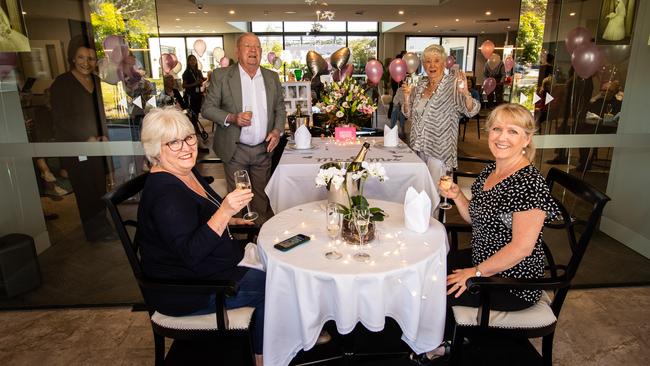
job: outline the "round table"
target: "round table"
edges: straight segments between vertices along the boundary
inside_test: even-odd
[[[259,254],[267,272],[265,305],[264,352],[265,365],[287,365],[300,349],[308,350],[313,347],[324,323],[334,319],[339,333],[348,334],[359,321],[370,331],[382,331],[386,315],[396,320],[403,332],[402,338],[417,354],[433,349],[441,343],[444,331],[446,296],[446,255],[448,248],[444,226],[432,217],[428,231],[421,234],[404,228],[403,205],[388,201],[370,200],[371,206],[380,207],[388,213],[386,220],[377,224],[376,237],[368,251],[372,259],[364,263],[351,259],[357,247],[343,243],[336,249],[344,254],[340,260],[327,259],[324,254],[331,249],[332,241],[327,237],[325,226],[325,201],[312,202],[288,209],[276,215],[262,226],[258,239]],[[286,252],[279,251],[272,246],[278,242],[299,233],[311,236],[310,241]]]

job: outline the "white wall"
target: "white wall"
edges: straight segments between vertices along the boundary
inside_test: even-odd
[[[614,150],[607,191],[612,200],[607,206],[602,221],[600,230],[650,259],[650,195],[648,189],[650,185],[650,147],[634,148],[620,147],[625,145],[625,135],[650,134],[650,125],[648,115],[648,87],[650,83],[650,73],[647,68],[650,63],[650,21],[650,1],[639,1],[628,75],[625,85],[625,95],[618,132],[620,142]]]

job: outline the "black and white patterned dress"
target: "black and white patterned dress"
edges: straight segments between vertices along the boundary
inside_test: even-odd
[[[554,220],[560,216],[560,209],[552,197],[543,177],[536,167],[529,165],[517,171],[488,190],[484,192],[484,185],[487,178],[495,169],[497,163],[492,163],[484,168],[472,186],[472,198],[469,205],[469,212],[472,222],[472,263],[477,266],[512,241],[512,213],[536,209],[540,209],[546,212],[546,220]],[[507,278],[539,278],[544,276],[545,255],[542,246],[542,232],[540,232],[533,253],[513,267],[500,273],[499,276]],[[538,301],[541,295],[541,290],[510,290],[511,293],[532,305]]]

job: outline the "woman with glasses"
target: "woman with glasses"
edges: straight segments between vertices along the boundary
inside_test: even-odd
[[[237,282],[238,294],[225,300],[228,309],[248,306],[255,307],[253,335],[254,350],[258,364],[262,364],[262,349],[265,273],[257,270],[237,266],[243,256],[243,246],[230,235],[228,225],[252,224],[252,222],[232,217],[251,201],[253,194],[250,189],[237,189],[222,198],[212,190],[195,168],[198,141],[192,125],[185,114],[173,107],[151,110],[144,118],[141,139],[145,154],[152,167],[141,197],[138,213],[138,228],[136,237],[142,249],[142,264],[145,274],[151,278],[187,280],[229,280]],[[161,313],[172,316],[208,314],[215,311],[214,295],[182,295],[151,291],[148,300]]]

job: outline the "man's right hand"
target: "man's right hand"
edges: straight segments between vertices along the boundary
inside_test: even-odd
[[[231,116],[234,116],[234,123],[240,127],[246,127],[251,125],[251,120],[252,116],[250,112],[242,112],[235,114],[231,114]]]

